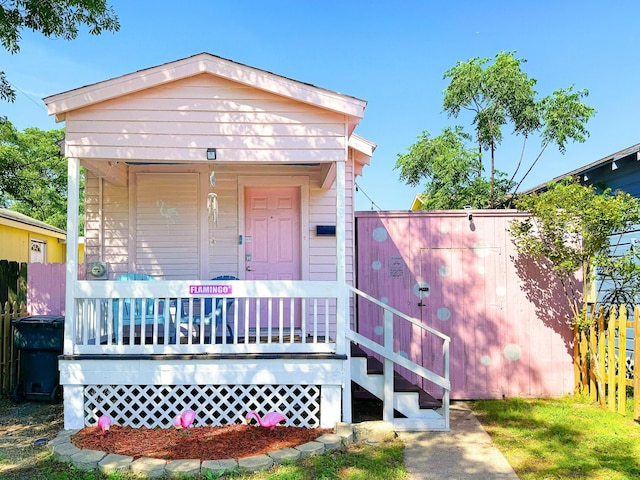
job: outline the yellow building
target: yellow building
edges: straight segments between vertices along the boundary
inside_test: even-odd
[[[424,202],[423,201],[421,197],[421,194],[416,194],[416,195],[411,205],[410,210],[414,211],[421,210],[421,207]]]
[[[17,212],[11,210],[0,208],[0,259],[20,262],[43,263],[66,263],[66,232],[62,230]],[[79,258],[81,262],[84,257],[84,245],[82,241],[78,246],[79,250]]]

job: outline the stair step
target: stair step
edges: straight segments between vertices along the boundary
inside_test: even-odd
[[[358,345],[352,342],[351,343],[351,356],[354,357],[367,357],[367,355],[365,351]]]
[[[419,390],[418,393],[419,398],[418,402],[421,409],[436,409],[442,407],[442,402],[434,397],[427,393],[422,390]]]
[[[441,401],[431,395],[396,372],[394,374],[394,392],[413,392],[418,394],[418,404],[420,409],[435,409],[443,407]],[[368,356],[366,352],[358,345],[351,343],[351,356],[358,358],[366,358],[367,364],[367,375],[383,375],[383,362],[372,356]],[[353,392],[354,398],[371,400],[379,398],[362,386],[357,385]]]

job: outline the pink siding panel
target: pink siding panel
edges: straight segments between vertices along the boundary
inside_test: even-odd
[[[27,267],[27,309],[30,315],[64,315],[65,310],[66,264],[56,263],[49,264],[37,263],[29,263]],[[78,278],[84,278],[84,265],[80,264],[78,270]]]
[[[395,308],[450,336],[452,399],[499,398],[503,396],[557,396],[572,392],[573,386],[571,331],[568,323],[569,313],[559,285],[554,284],[550,274],[532,261],[519,258],[508,233],[509,222],[520,213],[512,211],[473,211],[473,222],[468,221],[468,212],[357,212],[357,287]],[[395,329],[397,351],[437,372],[441,371],[438,342],[420,339],[416,332],[397,322]],[[359,306],[359,332],[381,342],[382,313],[362,302]],[[420,286],[429,288],[420,305]]]

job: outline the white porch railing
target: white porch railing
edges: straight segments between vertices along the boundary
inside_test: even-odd
[[[450,363],[450,337],[387,305],[362,291],[348,285],[348,289],[355,294],[355,298],[359,298],[376,305],[382,310],[382,331],[383,345],[348,328],[345,334],[349,340],[353,341],[380,356],[383,360],[383,373],[384,377],[383,420],[392,422],[394,418],[394,394],[394,377],[395,365],[405,368],[430,383],[441,391],[442,411],[445,425],[445,429],[449,430],[449,414],[450,392],[451,387],[449,371]],[[427,336],[440,343],[441,349],[441,369],[440,373],[434,372],[412,361],[395,351],[394,322],[407,322],[420,331],[420,336]]]
[[[75,318],[67,319],[65,326],[65,344],[71,341],[73,354],[147,354],[252,353],[336,353],[336,348],[344,349],[344,342],[335,340],[341,336],[340,322],[347,323],[338,310],[339,295],[344,295],[344,288],[339,289],[336,282],[288,281],[139,281],[74,281]]]

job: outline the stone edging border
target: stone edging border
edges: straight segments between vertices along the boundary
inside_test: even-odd
[[[110,454],[100,451],[79,449],[71,443],[71,436],[79,430],[63,430],[47,444],[52,453],[54,459],[60,462],[70,463],[80,470],[86,471],[99,470],[105,474],[131,472],[151,478],[160,478],[165,475],[194,475],[210,473],[217,475],[236,470],[251,472],[270,469],[273,465],[321,454],[354,442],[354,435],[362,440],[376,442],[386,438],[394,438],[393,425],[387,422],[365,422],[358,424],[338,423],[333,434],[325,434],[312,441],[293,448],[287,448],[273,451],[266,454],[238,459],[208,460],[194,459],[169,461],[155,458],[142,457],[135,460],[130,456]]]

